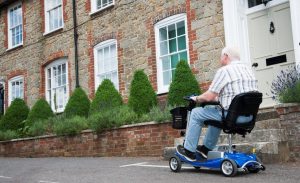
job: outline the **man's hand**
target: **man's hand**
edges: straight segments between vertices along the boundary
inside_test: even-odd
[[[197,96],[193,96],[189,98],[191,99],[196,102],[197,102]]]

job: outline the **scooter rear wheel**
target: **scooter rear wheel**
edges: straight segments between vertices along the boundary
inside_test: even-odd
[[[169,164],[171,171],[175,172],[179,172],[181,169],[181,165],[182,165],[181,161],[178,157],[174,156],[175,157],[171,157],[169,161]]]
[[[225,159],[221,164],[221,170],[224,176],[228,177],[232,177],[236,175],[237,173],[237,166],[236,162],[230,159]]]

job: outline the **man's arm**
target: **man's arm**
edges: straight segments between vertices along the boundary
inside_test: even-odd
[[[195,96],[196,102],[200,103],[207,102],[217,101],[218,94],[214,92],[209,91],[208,89],[207,91],[200,95],[196,97]]]

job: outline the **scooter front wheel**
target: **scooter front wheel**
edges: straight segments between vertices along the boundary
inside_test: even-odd
[[[221,170],[224,176],[228,177],[232,177],[236,175],[237,173],[237,166],[236,162],[230,159],[225,159],[221,164]]]
[[[171,157],[169,161],[169,163],[170,169],[174,172],[179,172],[181,169],[181,165],[182,165],[181,161],[178,157],[174,156],[175,157]]]

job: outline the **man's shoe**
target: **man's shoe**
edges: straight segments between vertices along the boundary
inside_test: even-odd
[[[207,155],[209,151],[212,151],[205,146],[203,145],[198,145],[196,149],[196,152],[200,154],[204,159],[207,159]]]
[[[196,157],[195,153],[191,152],[186,149],[181,145],[178,145],[176,148],[177,153],[181,154],[180,155],[185,157],[188,161],[196,161]]]

